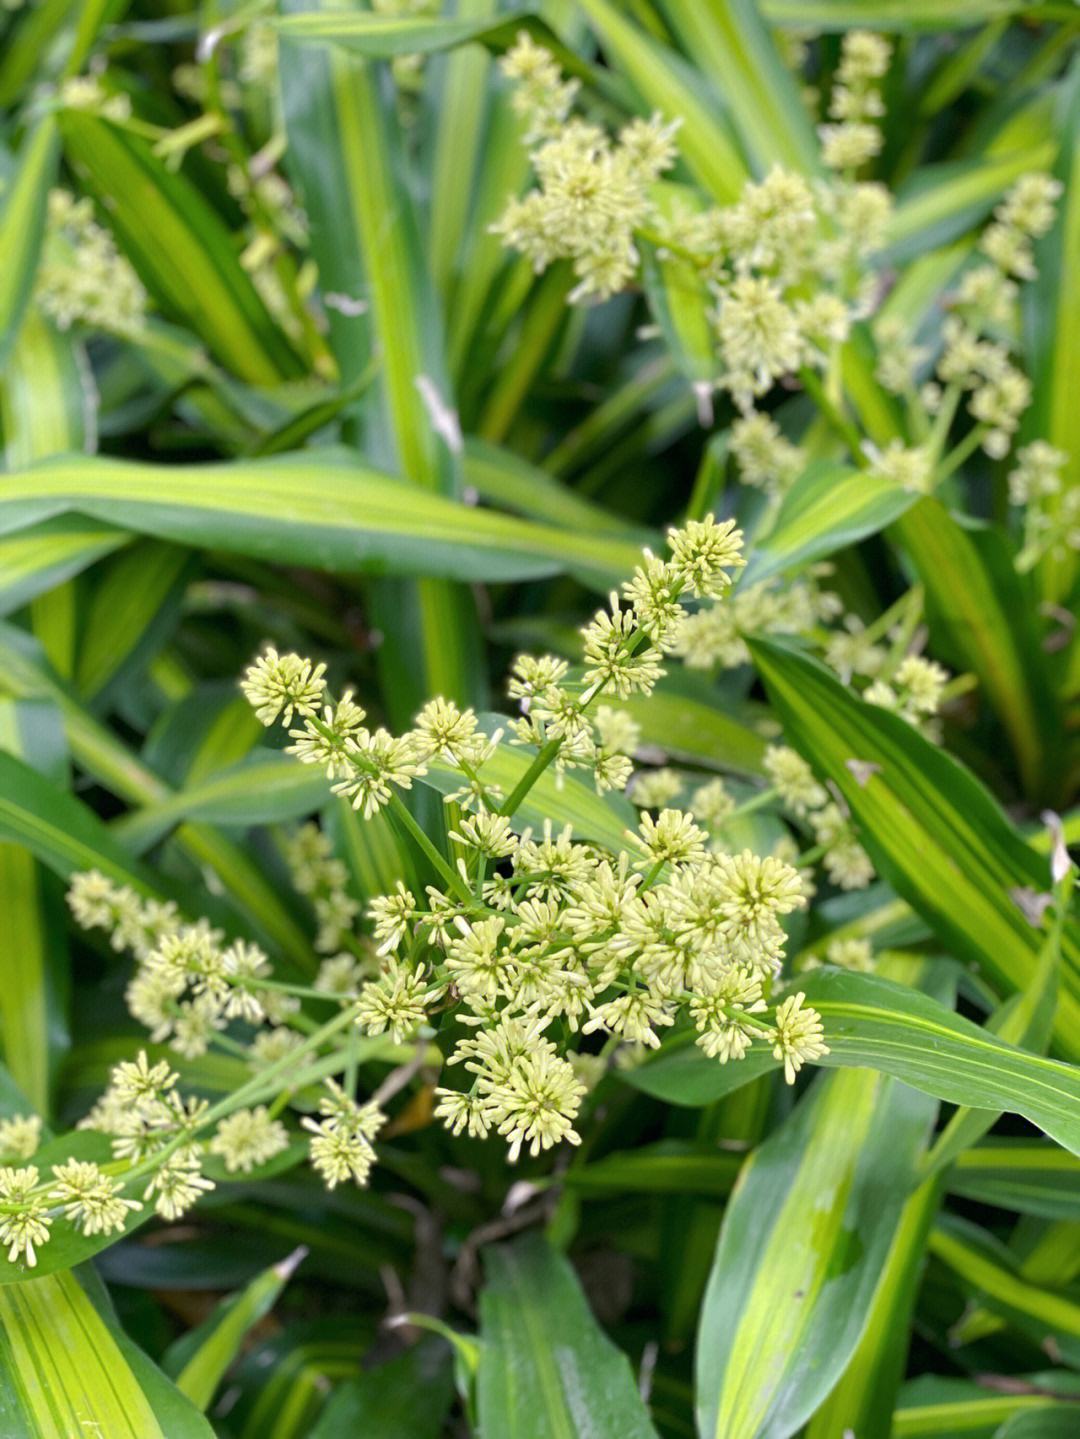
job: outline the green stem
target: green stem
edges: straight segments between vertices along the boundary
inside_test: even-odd
[[[317,989],[309,986],[303,986],[281,981],[256,979],[249,987],[254,991],[263,990],[273,990],[293,995],[298,997],[328,1001],[340,1002],[342,997],[329,991]]]
[[[397,793],[393,792],[391,796],[390,807],[394,815],[398,818],[424,854],[458,897],[471,905],[473,897],[459,875],[434,845]]]
[[[828,848],[827,844],[819,844],[797,855],[794,864],[794,868],[805,868],[815,863],[824,856]]]
[[[200,1130],[207,1128],[246,1104],[280,1076],[296,1065],[298,1060],[318,1047],[354,1020],[352,1009],[345,1009],[316,1031],[300,1045],[258,1073],[250,1080],[208,1110],[198,1126]],[[193,1136],[185,1131],[178,1134],[160,1150],[134,1165],[123,1177],[125,1182],[138,1178],[156,1168],[182,1145],[191,1142]]]
[[[558,753],[562,743],[561,738],[552,738],[547,741],[537,754],[528,769],[499,810],[500,815],[509,817],[513,815],[542,773],[547,769]]]
[[[762,808],[779,797],[779,788],[772,786],[760,791],[749,799],[739,805],[724,817],[724,826],[732,820],[754,812]]]
[[[937,468],[935,478],[938,485],[956,470],[970,457],[983,441],[988,429],[987,425],[977,424],[968,433],[945,457]]]
[[[961,395],[961,387],[953,382],[946,388],[933,423],[928,444],[931,456],[938,457],[942,452],[956,413]]]
[[[906,655],[915,632],[923,617],[924,597],[922,586],[916,584],[904,597],[906,608],[886,663],[882,678],[889,680]]]
[[[829,397],[818,374],[807,366],[798,371],[800,382],[839,437],[845,441],[855,463],[861,468],[868,468],[869,462],[863,447],[863,438],[856,426]]]

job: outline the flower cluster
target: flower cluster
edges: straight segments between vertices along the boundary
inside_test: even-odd
[[[918,383],[933,352],[928,345],[914,343],[905,325],[893,315],[882,319],[874,328],[878,349],[877,377],[887,390],[905,396],[928,441],[908,450],[897,443],[876,467],[907,487],[927,491],[935,485],[937,457],[962,398],[975,425],[969,443],[978,444],[994,460],[1006,456],[1031,398],[1031,382],[1014,361],[1012,337],[1019,332],[1019,284],[1036,278],[1033,244],[1053,223],[1061,182],[1043,173],[1022,175],[1006,195],[980,239],[981,259],[965,270],[956,288],[942,330],[942,343],[930,378]]]
[[[772,580],[750,585],[740,585],[726,604],[701,607],[687,617],[675,638],[673,650],[689,668],[705,670],[733,668],[748,662],[749,655],[744,636],[748,634],[810,634],[842,613],[842,605],[837,596],[821,584],[827,571],[812,568],[797,579]]]
[[[714,295],[719,387],[727,389],[744,413],[780,379],[807,367],[824,366],[833,347],[847,338],[852,322],[867,312],[874,283],[864,263],[881,245],[892,205],[881,185],[855,183],[850,174],[877,146],[879,135],[869,119],[882,113],[876,83],[888,65],[889,46],[877,37],[859,33],[849,36],[832,106],[840,123],[825,128],[826,155],[842,172],[816,184],[777,166],[762,181],[748,183],[736,204],[703,209],[657,201],[655,181],[675,162],[677,122],[633,120],[613,140],[599,125],[571,116],[578,84],[564,79],[552,55],[523,34],[502,64],[516,84],[514,104],[526,119],[538,188],[510,203],[494,230],[541,270],[557,258],[571,258],[580,282],[570,298],[607,297],[631,284],[641,264],[634,236],[643,234],[663,256],[675,254],[697,271]],[[744,432],[745,472],[753,483],[782,486],[799,467],[800,456],[780,443],[764,421]]]
[[[939,710],[949,678],[948,672],[937,663],[917,655],[906,655],[889,678],[879,677],[864,691],[864,698],[869,702],[897,713],[917,728]]]
[[[853,323],[872,309],[877,284],[866,264],[882,244],[892,202],[884,186],[836,177],[816,183],[775,166],[761,181],[747,182],[737,203],[691,214],[677,213],[666,219],[665,243],[695,264],[716,299],[713,315],[718,351],[717,386],[728,391],[746,418],[732,437],[741,472],[748,483],[782,487],[800,470],[802,458],[753,407],[779,380],[801,371],[825,368],[834,349],[848,338]]]
[[[1021,510],[1023,518],[1023,543],[1016,562],[1018,570],[1026,571],[1045,555],[1060,557],[1070,550],[1080,550],[1080,488],[1066,485],[1063,473],[1068,463],[1068,455],[1044,441],[1034,441],[1016,453],[1016,466],[1008,476],[1010,502]]]
[[[144,1188],[142,1200],[130,1196],[126,1177],[115,1177],[97,1163],[73,1158],[51,1165],[48,1178],[33,1164],[0,1167],[0,1244],[6,1249],[9,1262],[23,1261],[29,1268],[37,1265],[37,1251],[51,1240],[54,1222],[60,1217],[85,1236],[120,1234],[155,1191],[157,1212],[166,1214],[169,1210],[153,1180]],[[193,1113],[172,1095],[171,1084],[176,1081],[166,1065],[150,1066],[143,1052],[135,1062],[117,1065],[109,1103],[117,1109],[122,1105],[147,1115],[156,1103],[171,1116],[158,1122],[161,1132],[182,1133]],[[198,1173],[197,1161],[184,1157],[184,1150],[177,1149],[168,1162],[180,1159],[195,1197],[213,1185]],[[28,1159],[35,1151],[28,1141],[40,1131],[40,1121],[23,1118],[6,1124],[19,1125],[21,1146],[13,1157]],[[121,1144],[113,1146],[129,1160],[135,1158],[135,1151]],[[12,1155],[10,1141],[4,1149]]]
[[[830,97],[829,112],[831,122],[820,127],[823,157],[827,165],[839,171],[854,172],[881,152],[882,134],[876,122],[885,114],[879,83],[887,72],[891,58],[891,47],[883,37],[870,32],[854,30],[844,35],[840,62]]]
[[[91,75],[68,77],[60,86],[60,101],[66,108],[87,111],[98,115],[105,119],[122,124],[131,118],[131,97],[123,91],[111,93],[105,88],[99,77]]]
[[[331,1191],[341,1182],[351,1180],[361,1186],[365,1185],[376,1156],[372,1142],[386,1122],[386,1116],[375,1103],[360,1105],[331,1079],[326,1083],[327,1095],[319,1103],[319,1119],[303,1118],[302,1125],[314,1135],[309,1145],[311,1162]]]
[[[318,925],[315,947],[322,953],[335,954],[342,949],[360,911],[360,905],[350,894],[348,888],[348,872],[343,862],[335,857],[330,839],[317,825],[311,823],[301,826],[287,843],[285,854],[293,884],[297,891],[310,899]]]
[[[728,392],[742,415],[731,430],[730,445],[741,480],[777,499],[804,469],[805,453],[759,405],[777,383],[796,375],[813,390],[819,369],[837,383],[836,357],[856,321],[872,315],[883,287],[871,264],[885,239],[893,202],[885,186],[854,177],[881,149],[882,83],[891,62],[891,46],[882,36],[856,30],[846,34],[821,137],[828,178],[814,181],[778,167],[747,185],[734,205],[698,208],[655,181],[675,160],[675,125],[634,120],[614,139],[596,124],[572,115],[578,83],[564,78],[553,56],[523,33],[502,62],[515,85],[514,104],[525,119],[539,187],[509,204],[495,231],[541,269],[557,258],[572,258],[581,282],[571,298],[609,295],[632,284],[640,268],[636,236],[695,271],[714,298],[711,316],[716,338],[716,387]],[[939,350],[915,340],[904,320],[889,312],[875,328],[878,381],[906,401],[913,442],[896,438],[881,451],[857,440],[855,458],[901,487],[927,494],[977,445],[994,459],[1006,455],[1031,396],[1031,383],[1013,359],[1018,283],[1035,277],[1034,244],[1052,225],[1061,183],[1044,174],[1022,176],[998,206],[980,241],[981,259],[963,274],[944,323]],[[1078,508],[1066,492],[1034,511],[1023,551],[1026,566],[1048,550],[1071,546],[1077,529]],[[686,628],[687,658],[721,653],[711,618],[699,621],[702,643]],[[974,424],[969,437],[942,459],[951,424],[962,400]]]
[[[369,914],[380,961],[379,973],[360,981],[353,1014],[362,1033],[402,1040],[422,1031],[438,1009],[453,1007],[465,1031],[448,1056],[470,1079],[438,1090],[437,1113],[452,1130],[504,1136],[514,1157],[578,1139],[573,1126],[586,1090],[563,1046],[570,1035],[603,1033],[611,1046],[650,1047],[681,1017],[696,1028],[703,1049],[722,1060],[741,1058],[755,1038],[771,1043],[790,1075],[825,1051],[817,1018],[790,999],[772,1011],[766,997],[781,964],[785,939],[781,918],[805,902],[799,873],[778,857],[711,849],[694,813],[667,807],[645,814],[617,852],[584,842],[548,821],[537,831],[521,825],[515,810],[545,768],[590,770],[599,791],[626,787],[639,730],[626,713],[599,700],[650,693],[701,601],[720,611],[742,560],[740,533],[708,516],[670,532],[666,558],[646,551],[641,567],[584,629],[580,671],[553,656],[519,656],[508,688],[522,712],[507,723],[511,745],[527,747],[522,780],[509,796],[487,778],[486,770],[502,735],[483,735],[473,713],[440,698],[423,707],[411,732],[374,740],[354,699],[329,700],[322,669],[297,656],[263,655],[248,672],[244,689],[264,722],[282,716],[299,759],[324,766],[332,787],[366,812],[391,803],[406,825],[415,824],[398,793],[434,764],[457,773],[461,784],[447,797],[462,813],[452,835],[455,865],[434,854],[442,879],[418,896],[403,885],[371,902]],[[363,1160],[363,1131],[319,1123],[328,1178]],[[732,805],[721,781],[700,785],[694,803],[716,823]]]
[[[748,486],[759,489],[776,499],[785,492],[806,466],[806,456],[802,449],[786,438],[775,421],[766,414],[753,410],[736,420],[730,431],[729,447],[737,465],[741,481]]]
[[[165,1043],[189,1060],[204,1055],[214,1035],[224,1030],[230,1020],[241,1020],[250,1025],[281,1022],[297,1007],[294,999],[270,988],[270,964],[260,947],[240,940],[225,946],[222,933],[203,920],[183,925],[173,906],[140,900],[127,886],[116,886],[96,870],[73,876],[67,900],[82,927],[107,929],[114,948],[131,948],[139,964],[125,994],[130,1014],[146,1027],[154,1043]]]
[[[110,233],[95,221],[92,203],[88,198],[76,200],[67,190],[55,189],[49,194],[48,231],[37,280],[36,302],[64,330],[77,323],[123,336],[138,334],[144,324],[146,293],[127,259],[119,253]]]
[[[0,1160],[29,1159],[34,1155],[41,1141],[42,1122],[38,1115],[15,1115],[0,1121]]]
[[[603,299],[622,289],[636,272],[640,261],[633,234],[656,217],[649,187],[675,162],[674,125],[664,125],[659,116],[627,122],[614,141],[597,125],[568,116],[577,85],[564,81],[550,54],[522,33],[501,64],[506,74],[519,83],[514,104],[527,120],[529,139],[538,143],[531,156],[538,187],[508,204],[493,231],[528,258],[538,273],[559,258],[572,261],[578,283],[570,298],[574,301],[592,297]]]
[[[234,1029],[263,1028],[250,1047],[255,1074],[249,1082],[211,1108],[207,1100],[181,1092],[179,1075],[165,1059],[152,1059],[145,1050],[113,1067],[109,1085],[78,1126],[107,1138],[113,1160],[107,1165],[74,1157],[51,1166],[49,1179],[34,1165],[0,1166],[0,1240],[10,1260],[33,1266],[59,1218],[85,1236],[120,1234],[133,1216],[148,1208],[172,1223],[216,1185],[204,1170],[208,1159],[218,1159],[228,1174],[247,1174],[287,1151],[291,1134],[279,1114],[291,1097],[303,1055],[323,1048],[333,1032],[355,1021],[350,1000],[326,993],[325,999],[341,1006],[336,1017],[320,1029],[299,1015],[300,1031],[276,1031],[269,1026],[299,1007],[286,986],[270,989],[265,958],[255,947],[238,941],[225,949],[205,921],[183,926],[170,909],[155,946],[149,948],[147,915],[136,916],[132,893],[94,873],[74,876],[68,897],[74,914],[88,927],[106,928],[116,948],[131,948],[143,957],[128,990],[129,1007],[158,1040],[166,1036],[180,1053],[201,1052],[229,1025],[235,1033],[226,1039],[234,1053],[240,1047]],[[301,1121],[314,1132],[308,1146],[311,1162],[332,1187],[346,1177],[365,1184],[375,1155],[371,1142],[385,1118],[375,1104],[358,1106],[329,1078],[318,1121]],[[24,1161],[36,1155],[41,1127],[35,1116],[19,1116],[0,1122],[0,1161]],[[292,1044],[271,1056],[258,1041],[279,1032],[287,1032]],[[188,1017],[191,1009],[206,1010],[197,1027]],[[314,1077],[327,1071],[325,1054]],[[252,1102],[273,1096],[275,1103]]]

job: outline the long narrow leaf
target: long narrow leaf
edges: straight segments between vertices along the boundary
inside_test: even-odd
[[[289,456],[219,465],[165,467],[78,457],[48,462],[6,478],[0,498],[0,533],[73,511],[165,540],[246,554],[278,562],[316,565],[342,573],[436,574],[459,579],[500,580],[531,578],[570,569],[604,588],[628,575],[641,555],[635,546],[608,536],[569,535],[555,529],[462,504],[362,466],[344,452],[320,452],[318,458]]]
[[[539,1239],[532,1237],[487,1252],[488,1281],[481,1294],[482,1357],[477,1383],[480,1430],[507,1439],[579,1439],[582,1434],[618,1434],[621,1439],[655,1439],[655,1431],[640,1400],[628,1362],[597,1327],[568,1262]]]
[[[243,380],[266,384],[300,373],[300,361],[275,324],[238,259],[230,236],[217,214],[186,177],[170,171],[153,154],[145,142],[84,111],[66,111],[60,121],[66,154],[73,165],[87,175],[125,252],[149,290],[166,313],[187,323],[223,365]]]
[[[203,1413],[207,1410],[224,1375],[235,1360],[246,1335],[272,1308],[307,1251],[300,1249],[286,1259],[259,1274],[240,1292],[221,1302],[204,1323],[189,1331],[170,1350],[163,1361],[166,1371],[174,1377],[178,1389]]]
[[[799,981],[799,988],[821,1015],[830,1052],[821,1062],[830,1067],[869,1067],[888,1073],[923,1091],[953,1103],[1022,1114],[1074,1153],[1080,1153],[1080,1067],[1020,1051],[912,988],[876,976],[825,970]],[[692,1105],[708,1104],[758,1075],[779,1067],[768,1048],[753,1050],[741,1061],[724,1065],[708,1060],[694,1044],[692,1033],[668,1042],[655,1058],[624,1075],[628,1083],[669,1102]]]
[[[844,1370],[867,1319],[880,1272],[896,1233],[904,1200],[935,1106],[893,1079],[849,1072],[820,1079],[795,1112],[748,1160],[726,1214],[702,1311],[697,1347],[697,1409],[700,1434],[722,1439],[738,1433],[762,1439],[787,1439],[809,1418]]]
[[[55,120],[50,116],[40,120],[24,139],[14,177],[3,194],[0,215],[0,366],[15,343],[21,320],[30,296],[45,225],[48,192],[57,166],[58,144]]]
[[[1021,909],[1022,890],[1048,890],[1049,874],[976,779],[902,720],[854,697],[823,667],[791,647],[774,641],[754,640],[750,648],[790,740],[840,790],[881,873],[956,953],[981,966],[1007,993],[1029,985],[1042,940]],[[1063,942],[1065,959],[1055,1038],[1063,1054],[1079,1055],[1080,974],[1072,969],[1077,951],[1076,933],[1069,929]]]
[[[806,565],[884,529],[912,506],[917,496],[890,481],[821,460],[809,466],[784,498],[773,526],[755,547],[741,581],[751,585],[791,568]]]
[[[209,1439],[213,1432],[205,1420],[96,1308],[73,1273],[67,1272],[0,1288],[0,1346],[5,1360],[0,1366],[0,1411],[5,1415],[5,1433],[12,1439],[58,1439],[95,1432],[113,1439]]]

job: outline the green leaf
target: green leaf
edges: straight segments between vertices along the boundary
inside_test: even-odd
[[[185,324],[206,343],[212,355],[236,376],[255,384],[270,384],[301,373],[301,362],[275,324],[236,255],[231,236],[217,214],[190,180],[167,169],[144,141],[84,111],[67,110],[59,119],[66,153],[72,167],[85,176],[102,204],[107,222],[147,289],[165,314]]]
[[[337,1314],[323,1319],[291,1321],[282,1332],[268,1336],[247,1355],[236,1376],[241,1398],[233,1411],[236,1439],[315,1439],[314,1426],[326,1405],[328,1389],[354,1379],[374,1338],[368,1321]]]
[[[754,1435],[758,1439],[785,1439],[800,1429],[839,1379],[856,1347],[872,1305],[875,1288],[898,1227],[906,1191],[914,1180],[918,1156],[936,1107],[892,1078],[849,1072],[818,1079],[795,1111],[748,1159],[725,1215],[702,1311],[697,1343],[697,1414],[702,1436]]]
[[[201,1412],[206,1412],[222,1379],[235,1360],[250,1330],[269,1313],[307,1251],[301,1248],[286,1259],[259,1274],[240,1292],[220,1302],[204,1322],[185,1333],[168,1351],[164,1360],[164,1368],[174,1379],[177,1387]]]
[[[0,428],[3,434],[5,467],[18,468],[50,454],[94,450],[96,440],[95,417],[97,395],[84,348],[71,333],[62,331],[35,308],[25,315],[0,376]]]
[[[390,468],[428,491],[456,497],[461,489],[461,433],[447,372],[441,316],[426,260],[405,167],[404,147],[393,98],[381,85],[381,72],[365,60],[332,52],[324,62],[336,143],[329,163],[345,189],[319,197],[319,210],[338,217],[347,208],[346,226],[359,242],[363,268],[362,300],[370,307],[370,340],[380,357],[368,446]],[[416,586],[379,586],[375,592],[375,619],[387,638],[378,655],[392,716],[403,723],[432,692],[464,702],[475,701],[481,689],[475,608],[470,591],[434,582],[425,566],[425,575]],[[320,232],[315,258],[342,241],[338,227]],[[399,648],[419,643],[420,660],[403,669],[397,662]],[[305,179],[306,192],[329,178],[326,162]],[[293,108],[290,132],[305,128],[304,111]]]
[[[995,1257],[999,1249],[974,1225],[952,1217],[941,1220],[930,1236],[929,1251],[954,1273],[966,1290],[973,1292],[988,1309],[1010,1321],[1039,1343],[1068,1344],[1071,1353],[1076,1353],[1075,1341],[1080,1338],[1080,1304],[1067,1294],[1059,1293],[1030,1282],[1008,1268]]]
[[[568,486],[552,478],[548,468],[540,469],[510,451],[471,437],[465,441],[464,475],[467,482],[483,499],[531,519],[574,531],[621,536],[643,545],[659,543],[656,533],[632,525],[619,515],[585,499]]]
[[[64,1439],[94,1433],[116,1439],[211,1439],[213,1431],[196,1409],[184,1399],[91,1300],[74,1274],[67,1272],[0,1287],[0,1412],[4,1417],[4,1433],[12,1439]]]
[[[407,1434],[410,1439],[440,1439],[453,1394],[449,1346],[436,1339],[426,1341],[336,1388],[309,1439],[352,1439],[361,1434],[367,1439],[396,1439]]]
[[[895,1412],[892,1439],[996,1439],[1000,1425],[1019,1415],[1029,1415],[1038,1422],[1051,1417],[1059,1410],[1074,1419],[1076,1406],[1055,1404],[1054,1400],[1043,1394],[1000,1394],[960,1379],[942,1380],[925,1376],[906,1386],[904,1400]]]
[[[449,297],[446,326],[449,367],[459,394],[486,385],[487,366],[477,362],[478,356],[493,355],[514,317],[499,288],[501,278],[513,276],[524,293],[533,283],[531,269],[521,257],[510,258],[500,236],[491,232],[509,198],[520,193],[529,175],[529,152],[523,141],[523,124],[512,103],[512,91],[508,85],[491,93],[488,123],[483,139],[483,153],[468,229],[463,241],[455,285]],[[474,396],[470,414],[476,409]]]
[[[701,424],[708,425],[712,419],[712,398],[717,367],[715,334],[709,317],[711,297],[699,271],[685,259],[645,243],[642,247],[643,279],[651,310],[670,353],[694,392]],[[669,194],[675,187],[665,187]]]
[[[821,1016],[830,1053],[818,1062],[827,1067],[867,1067],[885,1072],[920,1090],[950,1102],[1023,1115],[1071,1151],[1080,1154],[1080,1068],[1017,1049],[912,988],[876,976],[824,969],[799,979],[797,987]],[[752,1048],[744,1060],[724,1065],[708,1060],[693,1042],[692,1031],[664,1044],[655,1058],[621,1076],[633,1086],[671,1103],[705,1105],[778,1065],[768,1048]]]
[[[1080,302],[1080,75],[1080,65],[1075,62],[1060,95],[1060,106],[1053,123],[1061,142],[1054,171],[1064,188],[1053,229],[1039,244],[1037,254],[1038,276],[1025,299],[1026,340],[1034,402],[1023,423],[1027,437],[1045,439],[1067,455],[1063,487],[1074,490],[1080,483],[1080,421],[1075,400],[1080,379],[1080,339],[1074,319]],[[1078,571],[1074,555],[1067,554],[1058,558],[1049,557],[1039,567],[1044,596],[1057,602],[1067,595]]]
[[[661,0],[661,6],[685,52],[715,80],[756,175],[763,176],[774,164],[813,175],[821,170],[818,141],[794,75],[783,63],[755,0]]]
[[[985,1204],[1051,1220],[1080,1220],[1080,1161],[1074,1154],[1042,1141],[994,1138],[960,1153],[945,1179],[950,1192]]]
[[[688,169],[714,199],[724,204],[736,200],[748,175],[748,169],[723,110],[722,102],[704,77],[677,54],[627,20],[623,8],[604,0],[582,0],[582,5],[610,60],[627,76],[648,109],[658,111],[666,120],[681,119],[679,147]]]
[[[353,189],[362,182],[358,173],[357,136],[346,132],[338,108],[338,94],[345,80],[327,47],[284,43],[279,46],[279,84],[288,140],[285,162],[308,217],[312,252],[318,265],[330,345],[344,384],[352,385],[365,375],[373,359],[372,327],[365,294],[366,284],[358,200]],[[321,19],[316,14],[297,17],[306,21]]]
[[[55,873],[65,878],[76,872],[95,868],[119,883],[130,884],[143,894],[160,896],[161,891],[89,808],[12,754],[0,752],[0,838],[22,846]]]
[[[882,876],[930,925],[955,954],[975,964],[1007,993],[1028,987],[1042,942],[1038,931],[1030,925],[1018,901],[1019,891],[1049,889],[1048,866],[1029,849],[989,794],[970,773],[899,718],[858,699],[820,665],[786,644],[758,639],[750,642],[751,651],[790,743],[841,792],[858,827],[859,836]],[[1063,942],[1063,981],[1054,1033],[1060,1051],[1072,1057],[1080,1055],[1080,968],[1074,968],[1078,950],[1074,927],[1068,927]]]
[[[483,1348],[477,1383],[479,1430],[503,1439],[578,1439],[585,1433],[629,1439],[655,1439],[656,1434],[640,1397],[628,1362],[597,1327],[569,1263],[537,1236],[529,1236],[511,1245],[486,1250],[487,1282],[480,1294],[480,1331]]]
[[[51,1091],[56,1069],[68,1045],[66,1006],[69,983],[69,960],[63,922],[63,900],[54,877],[41,868],[30,851],[16,842],[0,842],[0,913],[4,914],[10,950],[18,959],[6,967],[4,984],[0,990],[0,1034],[6,1067],[36,1112],[46,1117],[51,1111]],[[40,702],[0,700],[0,749],[29,764],[55,782],[63,784],[67,781],[67,753],[60,719],[54,707]]]
[[[330,786],[324,774],[282,753],[263,750],[198,782],[189,783],[165,799],[124,816],[113,828],[133,853],[144,853],[177,825],[187,820],[244,827],[275,823],[311,814],[327,802]]]
[[[1075,1405],[1037,1410],[1014,1414],[996,1433],[995,1439],[1075,1439],[1077,1417]]]
[[[2,206],[0,213],[0,367],[4,363],[16,340],[22,318],[31,294],[45,227],[48,192],[56,172],[58,149],[56,122],[51,116],[47,116],[25,135],[14,174],[0,195]]]
[[[893,1432],[894,1404],[907,1359],[906,1335],[911,1331],[912,1313],[920,1286],[927,1236],[940,1200],[939,1185],[929,1180],[907,1198],[877,1284],[863,1333],[840,1379],[812,1419],[806,1431],[806,1439],[831,1439],[835,1434],[856,1433],[863,1439],[889,1439]]]
[[[13,27],[5,33],[3,48],[0,52],[0,105],[11,106],[19,99],[45,59],[53,62],[58,35],[70,21],[76,8],[75,0],[43,0],[39,5],[21,8]]]
[[[559,1181],[576,1192],[586,1195],[621,1195],[627,1193],[728,1195],[744,1162],[742,1155],[720,1150],[705,1144],[680,1140],[662,1140],[653,1144],[611,1154],[579,1165],[571,1164]]]
[[[1059,1220],[1043,1224],[1017,1224],[1006,1249],[1011,1262],[1015,1262],[1016,1272],[1025,1279],[1059,1290],[1073,1282],[1080,1271],[1080,1229],[1073,1220]],[[959,1346],[985,1339],[1007,1327],[1007,1320],[977,1306],[968,1309],[950,1330],[950,1339]]]
[[[124,531],[72,512],[30,526],[0,538],[0,615],[8,615],[39,595],[45,594],[130,542],[130,535]]]
[[[1044,169],[1054,161],[1056,147],[1051,141],[1030,147],[920,167],[911,181],[898,189],[896,206],[888,229],[889,245],[887,257],[891,262],[908,259],[947,244],[982,222],[1007,189],[1023,174]]]
[[[185,549],[161,542],[149,541],[134,545],[104,567],[85,608],[84,632],[79,646],[74,685],[88,701],[100,703],[104,695],[151,654],[179,618],[179,609],[193,568],[190,554]]]
[[[470,213],[475,188],[485,160],[484,131],[493,92],[492,58],[480,46],[472,45],[459,48],[438,66],[433,94],[448,123],[438,124],[431,161],[431,203],[427,242],[431,279],[444,304],[451,296],[460,277],[459,267],[466,249],[471,248]],[[497,0],[462,0],[457,9],[457,20],[495,21]]]
[[[763,758],[769,739],[770,720],[765,709],[748,702],[737,703],[699,675],[685,669],[671,670],[649,697],[631,696],[619,703],[641,727],[641,744],[654,747],[667,757],[746,775],[764,775]]]
[[[413,852],[407,840],[398,834],[391,819],[382,812],[364,820],[345,799],[339,798],[324,816],[324,822],[335,839],[335,849],[348,866],[356,893],[366,899],[391,893],[399,879],[413,891],[419,884]]]
[[[935,654],[978,675],[983,692],[1004,727],[1015,752],[1026,792],[1037,801],[1054,803],[1059,799],[1062,743],[1060,710],[1042,645],[1031,584],[1017,574],[1009,547],[999,529],[951,515],[939,501],[925,497],[899,519],[895,534],[909,554],[924,588]]]
[[[864,27],[886,32],[931,32],[941,30],[959,30],[995,19],[1022,13],[1031,8],[1030,0],[951,0],[947,8],[928,0],[762,0],[762,10],[770,23],[801,29],[843,32],[851,28]]]
[[[535,14],[519,13],[507,18],[493,20],[486,17],[444,19],[422,15],[388,15],[327,10],[290,15],[274,22],[281,36],[303,42],[329,42],[370,58],[386,60],[402,55],[439,53],[470,43],[482,44],[497,54],[513,46],[520,31],[527,31],[535,41],[555,54],[566,71],[584,77],[593,73],[575,52],[562,43],[552,29]]]
[[[54,515],[75,512],[162,539],[253,556],[279,563],[309,565],[342,573],[423,574],[480,581],[527,579],[570,570],[602,591],[629,575],[641,556],[638,547],[615,537],[571,533],[463,504],[363,466],[346,451],[197,466],[161,466],[84,457],[48,461],[5,478],[0,497],[0,533],[22,528]]]
[[[164,778],[177,786],[198,786],[249,758],[253,749],[265,738],[265,730],[232,679],[223,683],[203,683],[188,687],[158,717],[151,729],[142,748],[142,759]]]
[[[814,461],[785,495],[772,528],[756,542],[739,583],[754,584],[792,568],[805,566],[886,528],[914,504],[917,496],[886,479],[828,461]]]
[[[1009,998],[987,1021],[987,1030],[1011,1044],[1043,1054],[1049,1041],[1056,1006],[1060,944],[1060,928],[1056,923],[1044,943],[1033,980],[1028,989]],[[984,1110],[972,1110],[962,1106],[952,1115],[928,1154],[924,1173],[930,1175],[945,1167],[962,1151],[978,1141],[993,1125],[999,1116]],[[1059,895],[1058,904],[1067,906],[1067,898]]]

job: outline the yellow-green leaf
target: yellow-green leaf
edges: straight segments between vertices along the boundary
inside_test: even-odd
[[[6,1439],[80,1439],[91,1434],[114,1439],[211,1439],[212,1429],[197,1411],[120,1332],[116,1324],[99,1311],[72,1271],[0,1287],[0,1405]]]

